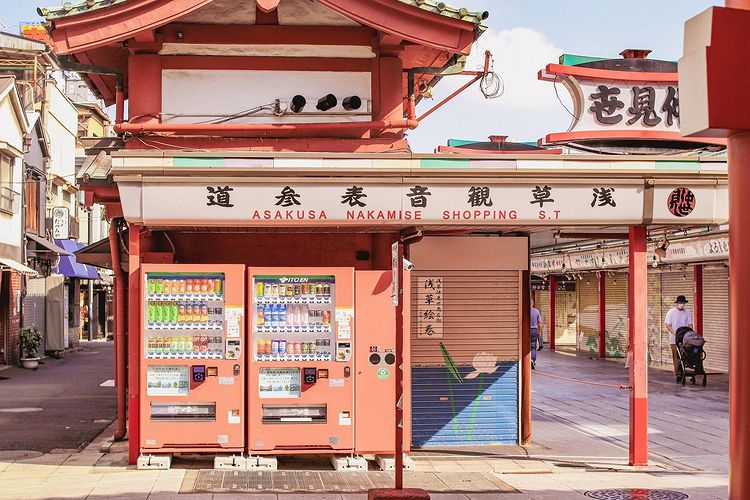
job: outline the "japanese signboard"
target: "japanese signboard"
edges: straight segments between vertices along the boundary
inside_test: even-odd
[[[417,277],[417,284],[416,294],[417,306],[417,338],[443,338],[443,328],[444,314],[443,303],[444,297],[443,278],[431,276],[429,277]]]
[[[394,306],[398,306],[400,297],[399,296],[399,291],[398,268],[400,264],[399,253],[399,242],[394,242],[391,247],[392,251],[391,257],[392,271],[392,303]]]
[[[321,182],[306,181],[283,183],[242,181],[214,183],[147,183],[130,186],[122,182],[120,188],[126,219],[150,224],[193,224],[201,222],[213,225],[225,224],[250,226],[279,225],[379,225],[476,224],[480,225],[523,224],[555,225],[569,223],[603,222],[627,224],[641,223],[643,216],[643,184],[619,181],[605,181],[589,184],[543,181],[521,184],[478,181],[461,183],[442,179],[404,179],[391,182],[333,181]]]
[[[69,239],[69,225],[70,221],[69,214],[69,209],[66,207],[54,207],[52,210],[52,223],[53,239],[60,240]]]
[[[584,100],[583,109],[570,131],[606,127],[624,128],[630,130],[659,130],[679,132],[679,100],[677,83],[609,82],[590,80],[577,80]]]

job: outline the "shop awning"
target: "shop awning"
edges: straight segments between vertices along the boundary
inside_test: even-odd
[[[23,264],[12,259],[6,258],[0,258],[0,269],[8,269],[16,271],[24,275],[34,277],[38,276],[38,272],[28,267]]]
[[[71,255],[71,253],[50,241],[35,234],[26,232],[26,237],[33,241],[37,246],[42,248],[32,251],[39,252],[52,252],[56,253],[60,255]]]
[[[89,279],[99,279],[98,273],[94,267],[83,264],[77,262],[74,252],[85,246],[73,240],[56,240],[54,242],[72,255],[61,255],[58,265],[57,265],[53,272],[72,278]]]
[[[75,257],[78,263],[83,264],[88,264],[100,268],[112,269],[111,255],[109,243],[109,238],[106,238],[93,243],[80,249],[75,252]]]

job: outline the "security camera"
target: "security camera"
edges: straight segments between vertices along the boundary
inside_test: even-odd
[[[408,260],[404,258],[403,261],[403,267],[404,271],[411,271],[415,268],[414,267],[413,263]]]

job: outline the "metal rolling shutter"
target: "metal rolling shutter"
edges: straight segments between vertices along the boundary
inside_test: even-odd
[[[520,276],[518,271],[476,272],[447,271],[433,272],[412,272],[411,356],[412,364],[412,439],[414,447],[445,446],[461,446],[487,444],[517,444],[519,436],[519,382]],[[419,338],[416,326],[419,300],[424,300],[424,294],[418,287],[419,277],[443,277],[444,305],[443,338]],[[482,366],[486,368],[474,377],[469,376]]]
[[[662,302],[661,273],[654,271],[649,271],[648,278],[648,288],[647,292],[648,300],[648,342],[649,362],[658,364],[665,363],[671,363],[671,354],[669,344],[663,341],[662,333],[666,311],[662,311]]]
[[[43,341],[38,351],[41,355],[45,352],[46,344],[46,282],[45,278],[33,278],[27,280],[26,293],[23,303],[23,326],[27,326],[34,325],[43,335]]]
[[[577,334],[577,293],[574,291],[558,292],[556,294],[556,309],[555,313],[556,337],[556,350],[568,348],[575,349]]]
[[[704,348],[706,352],[705,369],[712,371],[729,372],[729,270],[725,268],[705,268],[703,274],[703,335],[706,341]]]
[[[540,312],[545,327],[543,330],[545,345],[549,343],[549,323],[551,319],[550,310],[550,292],[539,290],[535,292],[535,305]]]
[[[628,284],[628,273],[618,273],[613,276],[606,276],[605,289],[606,304],[605,311],[606,349],[606,357],[613,358],[623,358],[627,356],[628,338],[628,300],[627,296]]]
[[[599,295],[598,276],[594,274],[588,274],[584,278],[577,281],[578,305],[578,327],[577,350],[597,357],[599,353]]]

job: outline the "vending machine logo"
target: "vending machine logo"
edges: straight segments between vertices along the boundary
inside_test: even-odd
[[[309,282],[309,277],[282,277],[277,280],[281,283],[305,283]]]

